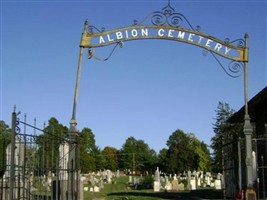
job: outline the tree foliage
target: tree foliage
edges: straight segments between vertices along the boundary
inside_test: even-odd
[[[79,142],[80,154],[80,162],[81,172],[83,173],[87,173],[91,171],[95,171],[96,169],[96,160],[97,160],[96,156],[97,148],[95,142],[95,137],[92,131],[88,128],[84,128],[80,133],[78,138]]]
[[[172,133],[167,142],[168,149],[166,153],[166,156],[168,161],[167,168],[167,172],[175,173],[180,172],[187,170],[205,170],[209,169],[210,159],[210,154],[206,145],[202,142],[201,142],[191,133],[186,134],[181,130],[179,129]]]
[[[129,169],[135,171],[144,171],[149,170],[154,167],[154,166],[156,162],[156,152],[153,150],[149,148],[148,144],[147,144],[142,140],[136,140],[134,137],[130,136],[123,145],[120,155],[120,163],[124,170],[125,169]]]
[[[61,143],[65,140],[66,140],[68,132],[68,128],[64,125],[60,124],[56,118],[53,117],[48,120],[48,125],[43,129],[44,133],[38,136],[36,142],[39,146],[38,150],[36,154],[38,162],[39,173],[48,173],[46,172],[51,171],[55,172],[56,170],[59,152],[59,147]]]
[[[99,170],[108,169],[114,171],[118,169],[144,172],[149,171],[153,173],[157,166],[163,171],[174,173],[181,172],[185,170],[210,170],[210,154],[206,144],[204,142],[200,142],[192,133],[185,133],[179,129],[171,134],[167,142],[167,148],[161,149],[158,155],[145,141],[136,139],[132,136],[127,138],[121,149],[117,149],[108,145],[102,150],[96,145],[95,136],[90,128],[83,128],[81,132],[78,135],[78,142],[81,172],[86,173]],[[43,134],[38,135],[36,141],[38,147],[30,152],[32,149],[26,150],[36,157],[33,162],[39,175],[47,174],[50,171],[55,172],[61,158],[59,158],[59,146],[63,143],[68,143],[69,135],[68,128],[60,123],[56,118],[53,117],[48,120],[48,125],[44,127]],[[7,125],[2,121],[0,121],[0,129],[1,133],[0,142],[0,159],[1,157],[0,169],[2,174],[4,173],[5,159],[5,149],[10,140],[11,131]]]
[[[108,146],[106,147],[102,150],[102,154],[104,158],[104,167],[105,169],[109,169],[113,171],[117,170],[119,165],[118,166],[119,158],[119,150],[117,150],[117,149],[113,147]]]
[[[164,148],[160,150],[158,155],[157,158],[157,167],[158,167],[162,170],[166,172],[167,172],[169,160],[167,156],[168,152],[168,149],[166,148]]]
[[[222,166],[223,154],[223,146],[229,143],[235,144],[234,147],[237,147],[236,143],[235,143],[241,135],[242,133],[242,124],[238,124],[232,125],[226,122],[233,115],[234,111],[227,103],[219,102],[219,103],[216,110],[215,111],[216,113],[215,124],[213,124],[213,128],[215,135],[212,137],[211,142],[211,146],[213,150],[213,161],[212,165],[213,167],[213,171],[217,172],[221,172],[223,168]]]

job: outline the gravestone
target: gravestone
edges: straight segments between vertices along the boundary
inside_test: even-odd
[[[116,172],[116,177],[120,177],[120,171],[118,169]]]
[[[107,170],[106,173],[107,178],[107,182],[110,183],[111,181],[112,175],[110,170]]]
[[[216,191],[217,190],[221,190],[222,189],[221,180],[216,179],[214,183]]]
[[[95,192],[99,192],[100,191],[98,186],[94,186],[93,191]]]
[[[188,184],[187,189],[190,190],[191,190],[190,179],[191,181],[191,173],[190,169],[187,173],[187,180]]]
[[[160,182],[158,181],[154,181],[154,192],[160,192]]]
[[[184,185],[185,184],[182,183],[178,184],[178,191],[184,191]]]
[[[160,181],[160,176],[159,169],[157,166],[157,168],[154,175],[154,181]]]
[[[199,177],[197,180],[197,186],[200,187],[201,185],[201,179]]]
[[[192,190],[196,190],[196,179],[191,179],[190,182],[190,189]]]
[[[158,166],[156,172],[155,170],[154,179],[154,192],[159,192],[161,187],[160,180],[160,174]]]
[[[178,185],[178,180],[176,179],[175,181],[175,178],[172,182],[172,190],[174,191],[178,191],[179,190]]]
[[[132,183],[132,176],[130,174],[129,179],[128,183],[129,182],[131,185]]]
[[[205,179],[205,183],[206,181],[207,186],[211,186],[211,173],[210,172],[206,172]]]
[[[100,188],[104,188],[104,185],[102,177],[100,180]]]
[[[172,189],[172,184],[168,181],[166,181],[165,188],[167,191],[171,191]]]

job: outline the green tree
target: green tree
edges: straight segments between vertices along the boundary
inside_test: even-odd
[[[3,176],[5,172],[6,160],[6,148],[9,143],[10,143],[11,129],[6,125],[4,121],[0,121],[0,174],[1,178]]]
[[[204,171],[208,171],[210,170],[211,160],[211,156],[207,146],[203,141],[201,142],[193,135],[189,135],[189,137],[191,137],[193,151],[194,159],[193,158],[192,168],[198,170]]]
[[[92,154],[95,159],[95,164],[96,170],[101,170],[105,169],[105,158],[100,147],[96,146],[94,149]]]
[[[210,154],[204,142],[200,142],[192,133],[185,133],[179,129],[171,134],[167,142],[168,149],[166,153],[166,158],[160,158],[163,160],[168,160],[167,167],[166,165],[167,172],[175,173],[187,170],[206,170],[210,168]]]
[[[110,169],[110,170],[114,171],[118,169],[118,164],[119,150],[115,149],[117,148],[106,146],[108,147],[106,147],[102,150],[102,154],[105,160],[104,166],[106,169]]]
[[[80,156],[80,162],[81,172],[83,173],[87,173],[91,171],[95,171],[96,169],[96,158],[94,154],[95,154],[97,148],[95,144],[95,137],[91,129],[87,128],[83,128],[79,135],[78,140],[79,140]]]
[[[190,139],[183,131],[178,129],[179,130],[177,130],[171,134],[167,142],[168,149],[167,156],[168,160],[169,158],[168,168],[168,172],[175,173],[179,172],[180,171],[189,170],[192,164],[191,163],[193,159],[192,154],[193,151],[192,146],[190,143]]]
[[[203,141],[200,143],[201,149],[201,150],[199,154],[200,156],[199,166],[199,170],[207,171],[211,171],[211,163],[212,165],[211,153],[209,149],[207,143],[206,145]]]
[[[158,155],[157,158],[157,165],[161,171],[167,172],[168,170],[168,165],[169,161],[168,161],[169,159],[167,158],[168,150],[169,149],[164,148],[160,150]]]
[[[156,153],[154,150],[150,149],[148,145],[142,140],[137,140],[133,137],[129,137],[123,145],[122,149],[120,151],[120,163],[122,168],[125,169],[136,170],[140,171],[151,170],[152,167],[153,169],[156,162]]]
[[[211,146],[213,150],[213,162],[212,164],[214,173],[215,172],[221,172],[223,168],[222,169],[223,152],[223,148],[224,144],[231,142],[237,141],[238,137],[241,136],[242,132],[242,125],[240,124],[232,125],[226,122],[233,115],[234,111],[227,103],[219,102],[219,103],[216,110],[215,111],[216,113],[215,124],[213,124],[213,128],[215,135],[212,137],[211,142]],[[236,144],[235,147],[237,146]],[[233,156],[235,155],[230,155]]]
[[[39,146],[38,150],[36,154],[38,163],[36,163],[36,164],[39,169],[39,173],[48,173],[46,172],[51,171],[55,172],[56,170],[59,153],[59,147],[62,142],[67,139],[68,133],[68,128],[65,126],[59,123],[57,119],[53,117],[51,117],[48,121],[48,125],[43,129],[44,133],[38,136],[36,142]]]

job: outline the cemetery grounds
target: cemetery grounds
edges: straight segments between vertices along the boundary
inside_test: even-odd
[[[113,179],[112,183],[108,183],[98,192],[93,192],[89,190],[84,192],[84,200],[158,200],[177,199],[181,200],[192,199],[214,199],[212,200],[219,199],[223,199],[223,190],[216,190],[213,188],[197,188],[197,190],[193,190],[191,191],[187,190],[183,191],[166,191],[162,190],[159,192],[154,192],[153,188],[145,189],[140,184],[139,188],[135,186],[129,184],[128,181],[129,180],[128,176],[121,176]],[[84,184],[84,187],[89,186],[91,185]]]

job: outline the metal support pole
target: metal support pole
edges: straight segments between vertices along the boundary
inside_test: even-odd
[[[80,50],[79,57],[77,73],[76,82],[74,97],[73,109],[72,116],[71,122],[72,122],[72,120],[75,120],[76,122],[76,112],[78,97],[79,88],[81,72],[82,65],[82,61],[83,51],[84,47],[80,46]],[[81,42],[82,44],[83,36],[83,35],[87,33],[88,25],[88,21],[86,20],[84,24],[84,29],[82,35]],[[72,124],[72,123],[69,123],[71,124]]]
[[[12,200],[13,198],[14,191],[15,175],[15,144],[16,128],[16,118],[17,116],[15,110],[12,114],[12,125],[11,142],[11,149],[10,172],[10,178],[9,195],[9,199]]]
[[[248,113],[248,66],[247,68],[248,61],[245,61],[244,64],[244,87],[245,107],[244,126],[243,130],[245,135],[246,145],[246,164],[247,184],[247,188],[253,188],[253,177],[252,158],[252,135],[253,129],[250,121],[250,117]],[[247,51],[248,49],[248,34],[245,34],[245,47]]]
[[[76,113],[78,97],[79,88],[80,80],[82,65],[82,61],[83,51],[84,47],[80,46],[80,50],[78,64],[75,89],[74,95],[74,99],[72,117],[70,121],[69,138],[69,147],[70,151],[69,154],[68,167],[69,171],[68,178],[68,200],[79,200],[80,198],[80,164],[78,144],[77,138],[78,132],[77,128]],[[83,36],[83,35],[87,33],[88,25],[88,21],[85,21],[84,28],[82,35],[81,42],[82,44]],[[72,189],[74,186],[74,190]]]

